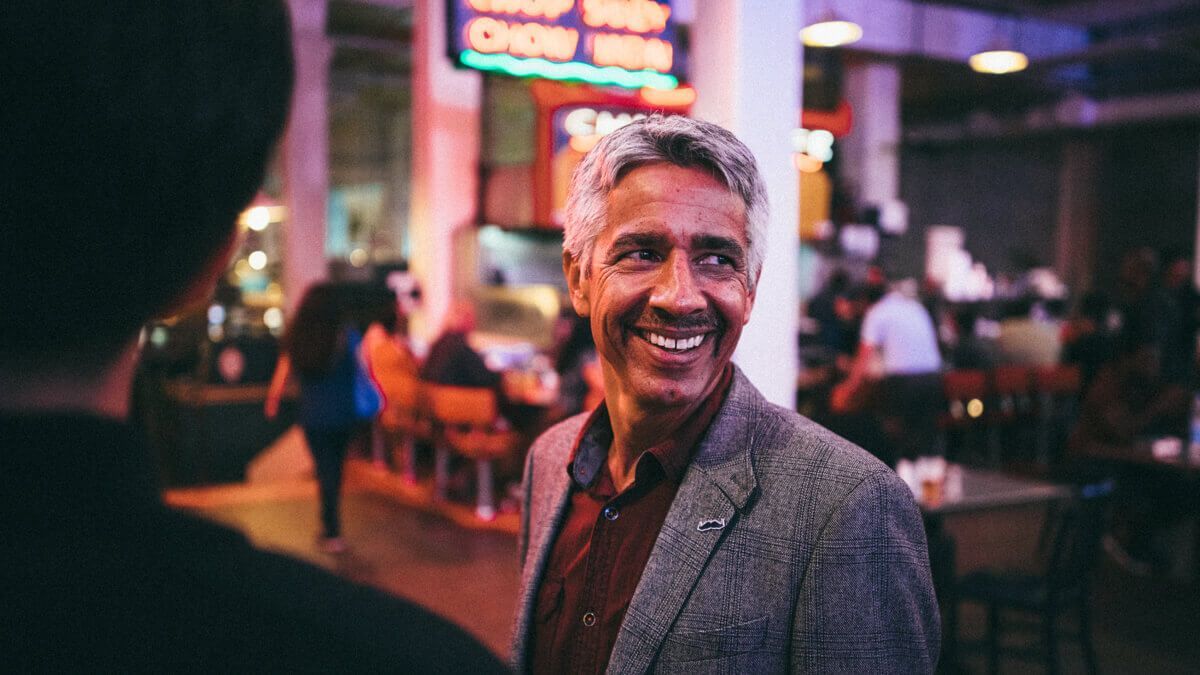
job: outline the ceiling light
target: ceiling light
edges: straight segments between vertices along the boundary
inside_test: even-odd
[[[989,74],[1005,74],[1022,71],[1028,66],[1028,57],[1022,52],[1009,49],[991,49],[971,55],[968,61],[970,67],[977,72]]]
[[[818,22],[809,25],[801,30],[800,36],[804,45],[812,47],[838,47],[854,43],[861,39],[863,32],[861,26],[853,22],[840,19],[830,10],[823,14]]]
[[[968,64],[976,72],[987,74],[1007,74],[1021,71],[1027,68],[1029,61],[1027,56],[1017,47],[1021,25],[1018,19],[1014,17],[1007,21],[1007,31],[1005,27],[1006,21],[1004,16],[995,16],[994,35],[987,48],[969,57]]]

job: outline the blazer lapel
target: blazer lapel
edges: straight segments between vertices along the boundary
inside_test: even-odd
[[[725,536],[736,524],[738,511],[746,505],[757,485],[752,464],[754,423],[764,399],[736,367],[730,391],[701,443],[677,493],[626,613],[609,662],[608,673],[643,673],[648,669],[668,632],[702,574],[711,556]]]

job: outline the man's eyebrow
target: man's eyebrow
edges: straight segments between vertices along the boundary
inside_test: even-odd
[[[666,237],[660,234],[648,232],[630,232],[620,235],[615,238],[610,247],[614,249],[643,248],[658,248],[663,246],[667,242]]]
[[[726,253],[743,253],[745,249],[742,243],[733,238],[716,235],[705,235],[697,235],[692,238],[692,246],[694,249],[716,251]]]

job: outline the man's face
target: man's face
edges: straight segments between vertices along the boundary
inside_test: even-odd
[[[745,207],[741,199],[707,173],[660,162],[631,170],[609,195],[605,226],[595,243],[589,271],[581,268],[581,263],[564,254],[564,267],[576,311],[589,318],[604,372],[605,393],[611,404],[617,397],[647,410],[699,404],[712,390],[732,354],[755,300],[748,283]]]

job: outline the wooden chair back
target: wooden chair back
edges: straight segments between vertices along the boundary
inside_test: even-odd
[[[972,399],[982,399],[988,394],[988,377],[986,371],[973,369],[955,369],[943,374],[943,390],[947,401],[966,401]]]
[[[1031,392],[1033,384],[1032,372],[1028,366],[1016,365],[1004,365],[996,367],[993,371],[993,386],[995,393],[1001,396],[1016,396],[1027,395]]]
[[[1037,391],[1054,395],[1070,395],[1079,393],[1082,385],[1082,374],[1078,365],[1055,365],[1038,368],[1033,375]]]
[[[495,391],[489,388],[463,387],[425,383],[426,391],[433,416],[438,423],[448,426],[464,426],[491,427],[498,416],[498,405]]]

